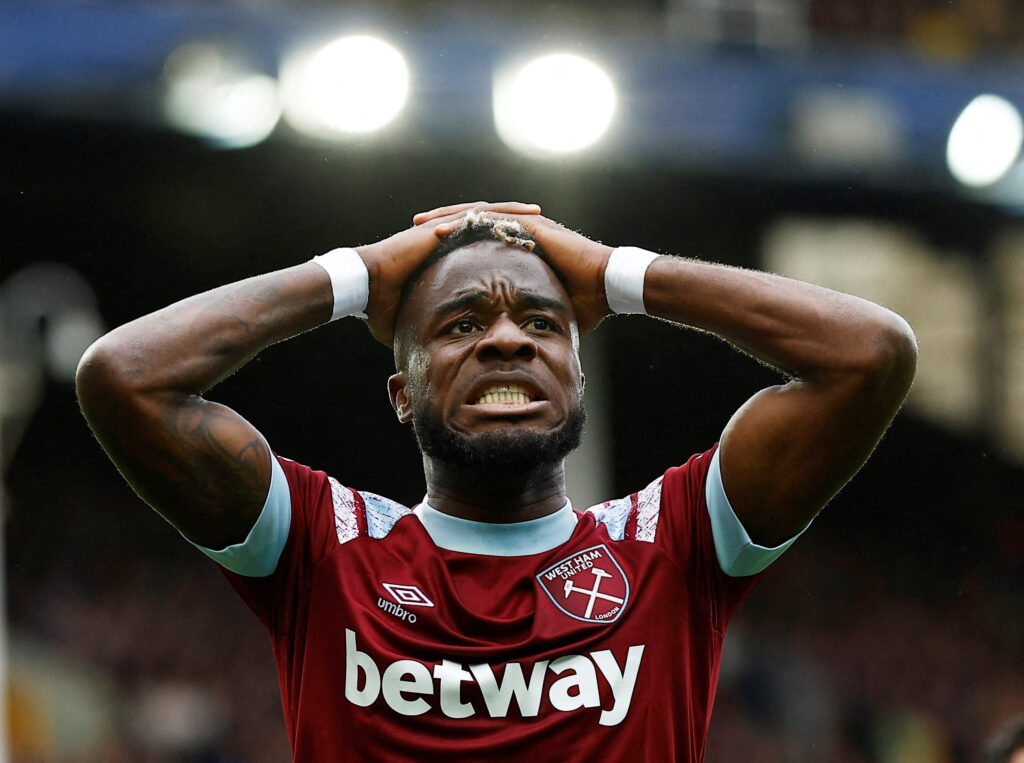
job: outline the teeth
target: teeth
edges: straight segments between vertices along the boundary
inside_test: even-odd
[[[476,404],[494,403],[517,404],[525,404],[531,402],[532,399],[527,391],[523,387],[513,384],[503,384],[494,386],[488,389],[476,400]]]

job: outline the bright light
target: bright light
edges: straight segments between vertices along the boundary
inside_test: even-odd
[[[1019,156],[1024,138],[1024,127],[1020,114],[1014,106],[1004,99],[993,95],[979,95],[965,108],[952,127],[947,146],[947,162],[952,175],[963,184],[975,187],[981,187],[993,184],[1005,175]]]
[[[285,117],[292,126],[311,135],[329,137],[342,133],[366,133],[379,129],[395,118],[405,103],[409,87],[409,71],[403,56],[391,45],[370,36],[351,36],[334,41],[314,51],[297,54],[286,61],[282,67],[281,80]]]
[[[220,147],[239,148],[254,145],[265,139],[273,130],[282,114],[274,78],[251,71],[212,44],[195,43],[181,47],[170,56],[165,66],[167,86],[164,103],[165,114],[170,124],[182,131],[202,138]]]
[[[493,95],[495,124],[500,137],[510,146],[526,153],[561,153],[578,151],[592,145],[606,132],[614,115],[616,104],[615,87],[606,73],[594,63],[571,54],[554,54],[537,58],[516,71],[499,72],[495,78]]]

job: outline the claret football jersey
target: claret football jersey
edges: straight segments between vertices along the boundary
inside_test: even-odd
[[[270,633],[288,731],[295,761],[701,760],[727,623],[766,565],[790,544],[768,550],[752,544],[727,503],[714,449],[668,471],[634,494],[578,512],[570,505],[542,519],[507,525],[472,522],[445,515],[424,504],[411,509],[386,498],[344,486],[327,474],[278,458],[266,508],[245,543],[208,553],[223,564],[227,578]]]

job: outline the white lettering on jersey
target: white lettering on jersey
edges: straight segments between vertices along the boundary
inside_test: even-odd
[[[548,666],[548,660],[541,660],[534,664],[528,685],[524,679],[522,664],[517,662],[507,663],[502,678],[502,683],[498,684],[490,665],[484,664],[471,665],[470,669],[482,692],[490,717],[506,717],[513,696],[515,696],[522,717],[534,717],[538,715],[543,693],[544,674]]]
[[[476,682],[484,700],[486,712],[492,718],[507,717],[514,697],[523,718],[538,716],[544,697],[544,679],[548,670],[559,676],[548,688],[547,699],[553,709],[564,712],[601,706],[598,673],[610,687],[613,700],[611,709],[602,709],[599,725],[614,726],[622,722],[628,713],[635,688],[645,645],[633,645],[628,648],[624,667],[620,666],[611,650],[601,650],[588,655],[570,654],[551,661],[541,660],[530,665],[528,681],[522,662],[507,662],[500,683],[489,664],[474,664],[468,666],[446,659],[431,668],[417,660],[401,659],[387,665],[382,673],[372,655],[358,650],[355,631],[346,628],[346,657],[345,698],[357,706],[367,707],[381,697],[392,710],[406,716],[422,715],[434,706],[425,698],[437,694],[437,706],[445,716],[455,719],[468,718],[483,710],[462,698],[462,683]]]
[[[547,580],[553,580],[556,576],[565,580],[569,579],[578,572],[592,568],[594,559],[602,559],[603,555],[600,549],[596,548],[582,553],[546,572],[544,575]]]
[[[401,605],[385,599],[382,597],[378,597],[377,604],[380,609],[398,618],[413,624],[418,620],[417,615],[404,609]]]
[[[421,715],[430,709],[429,703],[421,697],[409,700],[403,694],[433,694],[433,684],[429,669],[421,663],[413,660],[403,659],[390,664],[385,670],[381,682],[381,691],[388,706],[403,715],[412,716]]]
[[[471,673],[464,670],[462,665],[445,659],[433,669],[433,677],[439,680],[439,693],[441,710],[446,716],[457,719],[469,717],[475,712],[471,703],[463,702],[461,698],[461,684],[465,681],[472,681],[474,677]]]
[[[592,653],[591,657],[611,686],[614,702],[612,709],[602,711],[599,725],[610,726],[618,725],[625,717],[629,709],[641,662],[644,645],[629,647],[625,668],[620,670],[616,659],[610,650],[603,650]]]
[[[549,669],[558,674],[571,671],[566,677],[560,678],[551,685],[549,697],[553,706],[560,711],[569,711],[585,707],[600,707],[600,700],[596,672],[592,661],[581,655],[568,655],[552,661]]]
[[[356,633],[346,628],[346,661],[345,694],[347,700],[360,707],[366,707],[372,704],[377,698],[380,688],[380,675],[376,664],[368,654],[359,651],[356,647]],[[360,674],[364,675],[365,679],[361,681]],[[363,688],[359,689],[359,683],[363,683]]]

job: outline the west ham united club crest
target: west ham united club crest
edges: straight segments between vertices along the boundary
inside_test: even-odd
[[[629,597],[629,583],[623,570],[603,543],[578,552],[559,561],[538,574],[536,578],[552,601],[562,612],[577,620],[596,623],[610,623],[618,619],[626,607]]]

